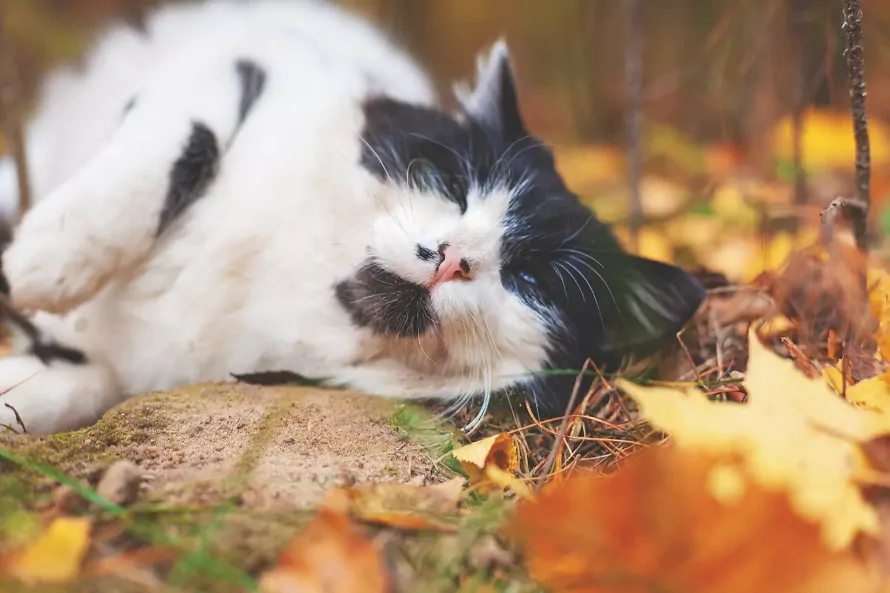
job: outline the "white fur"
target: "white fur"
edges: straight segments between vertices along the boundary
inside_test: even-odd
[[[471,191],[466,216],[454,204],[383,183],[359,166],[363,117],[360,101],[379,92],[410,102],[431,105],[434,95],[424,75],[409,60],[361,22],[326,5],[267,0],[242,3],[229,0],[164,9],[150,19],[148,38],[122,29],[109,32],[90,55],[85,76],[67,70],[51,77],[28,137],[39,204],[26,215],[2,261],[17,305],[40,310],[34,321],[52,337],[85,351],[91,363],[80,367],[58,361],[46,366],[24,352],[0,361],[0,391],[26,380],[0,398],[18,411],[31,433],[48,433],[88,424],[121,399],[142,392],[262,370],[286,370],[388,396],[454,398],[515,384],[519,374],[540,369],[546,359],[547,332],[542,317],[500,286],[498,240],[511,188],[494,187],[485,201]],[[435,267],[414,257],[416,242],[434,246],[446,239],[474,262],[474,281],[441,284],[433,292],[433,305],[441,320],[440,330],[415,340],[381,337],[355,326],[336,301],[331,287],[357,269],[371,247],[393,270],[415,281],[429,280]],[[171,166],[180,153],[192,116],[210,122],[227,151],[212,187],[158,239],[154,237]],[[234,139],[238,85],[230,65],[240,57],[252,57],[269,72],[264,92]],[[12,411],[0,405],[0,423],[16,426]],[[135,93],[140,98],[125,119],[120,108]],[[12,194],[4,208],[14,212]]]

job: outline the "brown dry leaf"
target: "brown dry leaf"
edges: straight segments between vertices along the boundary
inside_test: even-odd
[[[530,573],[543,587],[556,593],[570,592],[649,593],[653,591],[681,591],[685,593],[827,593],[836,591],[877,592],[877,585],[865,568],[850,552],[832,552],[819,538],[819,526],[799,517],[783,492],[770,491],[750,483],[738,464],[674,447],[658,447],[638,455],[609,477],[577,473],[561,483],[546,487],[535,502],[522,502],[508,532],[522,544]]]
[[[62,517],[54,520],[43,534],[23,551],[4,563],[3,568],[7,575],[28,584],[45,583],[65,583],[73,581],[80,573],[83,559],[89,547],[92,524],[89,519],[76,517]]]
[[[488,493],[498,489],[512,488],[517,493],[527,498],[531,496],[531,492],[525,484],[515,477],[514,472],[519,468],[519,453],[514,437],[506,433],[501,433],[456,449],[452,453],[453,457],[459,461],[463,469],[467,474],[470,481],[481,493]]]
[[[328,497],[327,506],[343,509],[357,519],[370,523],[380,524],[403,529],[456,531],[455,519],[465,480],[461,476],[439,484],[425,486],[397,483],[374,483],[362,484],[334,491]]]
[[[391,579],[385,570],[382,555],[378,547],[364,537],[348,516],[328,508],[322,508],[303,533],[296,537],[280,557],[275,567],[261,576],[259,583],[260,590],[264,593],[385,593],[391,589]]]
[[[860,273],[865,271],[865,261],[857,249],[837,244],[830,254],[818,245],[792,255],[769,289],[779,310],[789,318],[797,320],[803,343],[824,343],[832,331],[839,340],[851,330],[855,336],[873,333],[874,325],[861,283]]]
[[[758,486],[770,490],[787,492],[792,505],[801,516],[822,523],[824,541],[834,549],[848,547],[859,533],[878,535],[879,525],[875,511],[863,498],[856,480],[858,473],[869,469],[859,444],[890,433],[890,418],[883,414],[855,407],[837,396],[822,377],[809,378],[797,370],[792,361],[783,359],[763,346],[752,331],[749,336],[749,365],[744,381],[749,403],[742,405],[709,401],[701,392],[693,389],[644,388],[622,380],[618,385],[638,402],[645,417],[654,427],[671,435],[680,448],[695,451],[706,451],[714,455],[740,458]]]

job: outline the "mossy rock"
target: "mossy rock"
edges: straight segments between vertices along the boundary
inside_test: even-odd
[[[202,580],[222,567],[232,567],[236,574],[256,574],[270,564],[330,490],[349,482],[393,481],[424,484],[450,477],[437,463],[428,445],[411,440],[394,420],[402,406],[398,402],[351,392],[307,387],[268,387],[231,383],[197,385],[132,398],[112,410],[91,427],[50,436],[0,435],[0,450],[19,460],[0,459],[0,552],[30,538],[40,529],[59,483],[53,472],[69,476],[86,488],[93,488],[105,467],[122,458],[136,463],[146,474],[138,502],[128,510],[127,520],[135,524],[120,545],[133,547],[174,543],[181,549],[195,549],[196,558],[165,567],[165,572],[190,590],[203,590]],[[121,519],[93,507],[84,511],[92,514],[97,526],[114,524]],[[102,591],[131,590],[106,582]],[[91,590],[82,583],[76,587],[50,590]],[[223,573],[222,580],[233,584],[239,580]],[[208,584],[206,590],[227,590]]]

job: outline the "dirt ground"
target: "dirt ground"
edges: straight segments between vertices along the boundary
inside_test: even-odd
[[[227,482],[242,481],[239,490],[252,507],[306,508],[314,506],[331,489],[346,482],[395,481],[423,484],[437,480],[434,464],[415,442],[400,436],[393,424],[396,402],[350,392],[306,387],[268,387],[234,384],[203,384],[137,397],[108,412],[96,425],[76,432],[44,438],[25,436],[0,436],[0,446],[47,461],[61,462],[59,468],[77,477],[88,478],[118,458],[130,460],[144,469],[143,497],[174,503],[206,503]]]
[[[329,491],[343,484],[388,481],[421,485],[439,482],[451,476],[436,464],[436,455],[405,433],[396,420],[404,406],[398,402],[350,392],[309,387],[270,387],[232,383],[199,385],[136,397],[105,414],[95,425],[74,432],[42,437],[26,435],[0,435],[0,449],[19,458],[19,462],[0,459],[0,548],[10,545],[58,503],[60,484],[46,468],[63,472],[88,488],[95,488],[106,469],[119,459],[134,462],[143,476],[137,501],[128,508],[142,530],[137,542],[130,538],[120,545],[138,547],[175,536],[181,548],[210,546],[213,557],[251,575],[268,567]],[[197,573],[183,579],[184,590],[227,590],[212,584],[192,587],[192,577],[205,577]],[[223,508],[224,525],[213,527]]]

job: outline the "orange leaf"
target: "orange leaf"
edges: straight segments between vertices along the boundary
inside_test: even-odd
[[[864,566],[848,552],[831,552],[822,544],[818,526],[796,515],[785,494],[763,490],[746,479],[739,466],[729,462],[717,463],[714,458],[665,446],[641,454],[609,477],[580,473],[545,489],[535,502],[522,502],[511,530],[525,549],[527,565],[533,577],[548,590],[556,592],[622,592],[681,591],[685,593],[786,593],[844,591],[868,592],[877,590]]]
[[[388,482],[363,484],[337,490],[328,495],[326,506],[349,512],[354,518],[370,523],[382,524],[401,529],[455,531],[457,527],[455,520],[459,500],[463,490],[464,478],[459,477],[440,484],[425,486]]]
[[[389,576],[384,570],[380,549],[364,537],[348,517],[329,508],[322,508],[302,534],[295,538],[279,559],[275,567],[260,578],[260,590],[264,593],[352,593],[359,591],[366,593],[384,593],[390,590],[391,585]]]

